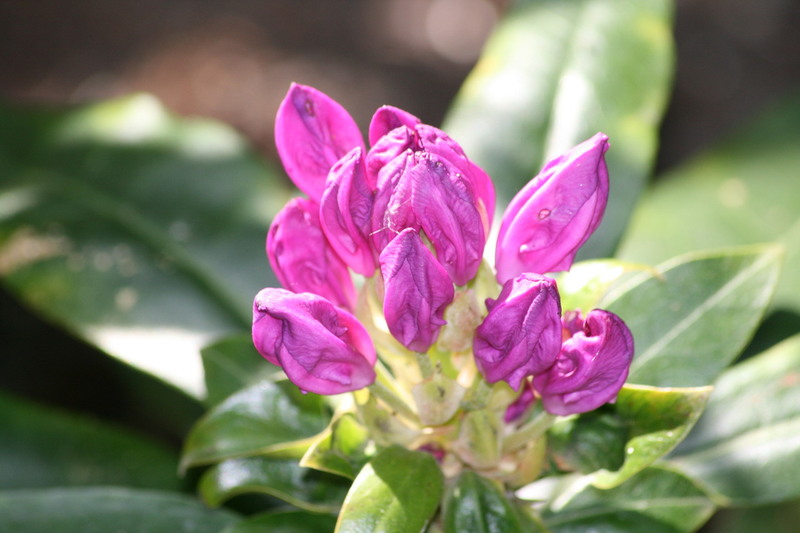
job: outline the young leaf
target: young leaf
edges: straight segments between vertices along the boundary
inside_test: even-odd
[[[352,413],[346,413],[332,421],[328,429],[309,448],[300,461],[301,466],[320,470],[353,479],[367,461],[368,457],[366,447],[369,441],[369,435],[367,429],[363,427]]]
[[[336,533],[376,533],[386,531],[400,531],[409,533],[422,532],[438,508],[443,492],[443,476],[433,456],[423,452],[411,451],[395,446],[383,450],[370,460],[359,473],[347,495],[338,519]]]
[[[777,280],[782,256],[780,248],[773,246],[755,246],[681,256],[656,267],[656,273],[642,273],[608,297],[600,306],[620,315],[632,331],[636,350],[629,377],[629,382],[665,387],[684,387],[708,385],[733,361],[751,337],[768,304]]]
[[[706,411],[691,434],[674,453],[673,464],[709,487],[725,505],[749,505],[777,502],[800,497],[800,364],[800,334],[761,354],[732,367],[719,378]]]

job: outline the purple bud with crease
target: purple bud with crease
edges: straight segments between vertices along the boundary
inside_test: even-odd
[[[421,123],[420,119],[404,110],[391,106],[382,106],[376,110],[370,122],[368,135],[370,145],[374,146],[381,138],[402,125],[413,130],[416,125]]]
[[[445,309],[454,300],[454,289],[452,281],[447,273],[423,243],[421,238],[415,230],[409,228],[403,231],[387,245],[380,256],[380,266],[385,288],[384,305],[384,315],[390,331],[395,338],[408,349],[425,353],[436,340],[440,329],[446,322],[443,318]]]
[[[513,389],[518,390],[523,379],[546,370],[554,363],[561,347],[562,331],[560,316],[560,301],[556,283],[553,279],[532,273],[526,273],[506,282],[496,300],[487,300],[488,315],[476,330],[473,343],[473,350],[477,366],[489,383],[505,380]]]
[[[381,170],[389,165],[397,158],[410,151],[415,152],[417,147],[416,138],[416,133],[407,127],[403,126],[393,129],[382,137],[372,146],[367,154],[366,159],[367,175],[370,183],[376,186],[387,178],[380,177],[385,173]]]
[[[267,288],[259,292],[254,302],[252,332],[253,342],[258,352],[269,361],[281,367],[292,382],[303,390],[319,394],[330,395],[357,390],[372,384],[375,379],[376,352],[366,329],[353,315],[337,307],[323,297],[308,293],[293,293],[283,289]]]
[[[517,399],[506,408],[504,415],[504,420],[507,424],[513,422],[521,418],[525,413],[536,401],[536,397],[531,380],[526,380],[522,385],[522,389]]]
[[[415,215],[426,235],[435,248],[437,258],[456,284],[460,286],[474,278],[480,265],[486,241],[486,235],[470,183],[448,162],[430,154],[419,154],[419,161],[409,173],[412,185],[411,206]]]
[[[496,259],[497,279],[501,283],[523,272],[533,272],[542,273],[569,270],[577,252],[599,225],[606,206],[609,190],[608,173],[604,155],[609,146],[606,134],[598,134],[559,157],[548,162],[541,172],[522,189],[511,202],[503,216],[496,247]]]
[[[416,154],[412,150],[407,150],[401,155],[396,157],[380,170],[371,217],[371,239],[374,249],[379,253],[384,249],[386,245],[407,227],[417,230],[421,227],[411,207],[412,181],[409,171],[416,166],[417,160]]]
[[[325,297],[337,305],[350,309],[354,308],[356,300],[356,292],[347,267],[335,252],[327,240],[320,225],[318,204],[305,198],[294,198],[276,215],[270,227],[267,238],[267,254],[271,265],[278,279],[284,287],[294,292],[309,292]]]
[[[374,193],[367,182],[362,148],[356,147],[333,166],[329,174],[326,189],[321,201],[320,210],[320,223],[327,239],[344,263],[356,272],[365,276],[372,276],[377,268],[377,263],[369,240],[370,222]]]
[[[575,333],[565,341],[553,366],[546,371],[534,376],[534,387],[542,398],[544,408],[550,413],[563,416],[591,411],[608,402],[614,401],[627,376],[634,352],[634,344],[630,330],[618,316],[608,311],[597,309],[590,311],[583,322],[582,330]],[[564,320],[570,320],[568,313]]]
[[[314,88],[293,83],[278,110],[275,125],[275,141],[280,158],[288,175],[299,189],[308,195],[312,200],[319,202],[324,191],[326,179],[330,168],[342,157],[355,147],[364,147],[363,138],[354,120],[342,106],[328,96]]]

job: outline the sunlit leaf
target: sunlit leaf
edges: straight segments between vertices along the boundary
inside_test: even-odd
[[[329,428],[310,447],[299,463],[303,466],[316,469],[340,475],[352,479],[356,476],[368,459],[367,446],[369,442],[369,435],[366,428],[362,426],[353,414],[347,413],[333,420]]]

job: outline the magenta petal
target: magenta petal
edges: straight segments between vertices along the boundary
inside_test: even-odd
[[[377,186],[381,180],[380,176],[383,168],[390,164],[394,160],[408,151],[416,151],[417,146],[416,141],[416,133],[412,130],[404,126],[396,128],[380,138],[377,143],[373,145],[366,156],[367,178],[372,186]]]
[[[634,352],[633,338],[625,323],[616,315],[607,311],[595,309],[588,313],[581,331],[566,340],[554,365],[534,378],[534,387],[542,397],[543,405],[548,412],[562,416],[590,411],[615,399],[627,376]]]
[[[391,161],[380,171],[373,205],[371,221],[371,239],[374,249],[379,252],[404,229],[408,228],[419,229],[420,227],[411,205],[412,183],[410,172],[416,164],[417,160],[415,153],[409,149]]]
[[[456,169],[446,161],[427,153],[411,171],[412,187],[411,204],[416,217],[436,251],[437,258],[457,285],[464,285],[475,276],[480,265],[486,240],[480,213],[476,207],[474,195],[470,185]]]
[[[367,182],[362,148],[357,147],[336,163],[329,174],[326,189],[320,205],[320,223],[327,239],[344,263],[356,272],[365,276],[373,276],[377,266],[373,251],[369,241],[370,221],[374,194]]]
[[[560,301],[555,280],[535,274],[523,274],[506,282],[497,300],[486,301],[490,311],[483,322],[476,330],[473,343],[473,350],[477,366],[489,383],[504,380],[517,391],[523,379],[548,369],[555,361],[561,345]]]
[[[257,294],[254,303],[252,334],[255,347],[263,357],[282,368],[292,382],[305,391],[328,395],[358,390],[373,383],[375,379],[374,365],[376,361],[376,354],[369,335],[363,325],[352,315],[319,296],[307,293],[296,294],[282,289],[267,288]]]
[[[372,147],[377,144],[380,138],[397,128],[403,126],[412,129],[421,122],[419,118],[401,109],[391,106],[382,106],[374,113],[369,126],[369,142]]]
[[[569,269],[579,248],[584,244],[600,223],[606,206],[609,189],[608,173],[604,155],[608,147],[607,135],[600,133],[561,156],[549,162],[540,173],[520,191],[510,203],[503,217],[497,241],[496,256],[497,278],[501,283],[523,272],[547,273]]]
[[[293,83],[278,110],[275,125],[275,141],[279,155],[287,173],[297,187],[318,203],[324,191],[326,178],[331,167],[343,156],[356,147],[364,147],[363,138],[354,120],[342,106],[328,96],[314,88]]]
[[[454,299],[454,288],[450,277],[425,246],[419,234],[414,229],[406,229],[387,245],[380,256],[380,265],[385,287],[384,313],[388,327],[393,336],[409,349],[419,352],[426,352],[436,340],[440,329],[446,322],[443,318],[445,309]]]
[[[323,234],[319,219],[319,206],[313,201],[302,198],[294,198],[274,218],[267,237],[267,253],[272,267],[278,279],[284,287],[294,292],[310,292],[322,296],[343,307],[353,309],[356,301],[356,292],[347,267],[335,252]]]

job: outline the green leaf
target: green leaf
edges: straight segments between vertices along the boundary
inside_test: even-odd
[[[718,247],[771,242],[782,243],[786,248],[786,264],[777,288],[773,307],[788,309],[800,314],[800,183],[797,179],[800,167],[800,95],[793,95],[750,124],[709,152],[663,176],[643,198],[634,215],[619,252],[619,257],[628,260],[655,263],[681,253]]]
[[[612,253],[656,155],[658,125],[666,104],[672,72],[671,2],[664,0],[518,0],[487,43],[483,56],[462,87],[445,122],[444,129],[465,148],[465,152],[494,178],[501,206],[541,169],[545,162],[601,130],[609,135],[612,146],[607,155],[612,191],[603,224],[581,251],[581,257],[605,257]]]
[[[622,317],[633,333],[636,352],[630,369],[629,382],[666,387],[684,387],[710,384],[737,356],[751,337],[767,306],[777,281],[782,254],[779,248],[772,246],[758,246],[692,254],[676,258],[656,267],[656,273],[641,273],[600,305]]]
[[[459,476],[445,504],[444,521],[444,533],[468,532],[473,533],[515,533],[523,531],[530,532],[540,531],[537,525],[512,503],[508,496],[503,493],[498,485],[471,470],[464,470]]]
[[[593,486],[606,489],[617,486],[672,450],[686,435],[700,416],[711,392],[711,387],[658,389],[644,386],[626,384],[619,393],[614,409],[623,422],[627,424],[629,437],[624,449],[624,461],[620,468],[614,471],[602,469],[588,476]]]
[[[295,459],[275,459],[263,457],[246,457],[248,458],[226,460],[210,468],[203,474],[199,486],[199,491],[205,502],[214,507],[218,506],[234,496],[250,493],[268,494],[308,511],[317,512],[336,512],[340,507],[349,487],[341,478],[313,470],[300,467]]]
[[[800,521],[800,501],[796,500],[785,503],[746,508],[721,509],[703,529],[703,533],[750,533],[762,531],[772,533],[796,533],[797,525]]]
[[[693,481],[679,473],[662,468],[650,467],[640,472],[623,484],[610,490],[601,490],[591,486],[585,486],[580,490],[563,498],[556,506],[543,512],[544,522],[552,533],[584,533],[588,531],[596,531],[606,533],[675,533],[696,531],[714,512],[715,506]]]
[[[731,505],[749,505],[782,501],[800,497],[800,383],[800,334],[777,345],[766,352],[736,365],[724,373],[717,382],[706,412],[688,438],[675,452],[673,463],[688,474],[694,476],[719,496],[721,503]]]
[[[185,441],[181,463],[181,470],[194,466],[212,463],[231,458],[267,454],[275,456],[299,458],[309,446],[311,438],[325,429],[330,416],[321,397],[314,394],[304,394],[294,385],[287,381],[277,382],[263,381],[233,395],[206,414],[195,426]]]
[[[228,337],[218,341],[206,347],[201,350],[207,394],[205,404],[212,407],[239,390],[264,380],[272,379],[281,372],[281,368],[268,362],[255,350],[251,335],[247,334]]]
[[[223,528],[239,520],[238,516],[226,510],[210,510],[194,498],[172,493],[108,487],[66,488],[0,492],[0,530],[11,532],[40,533],[104,533],[122,531],[126,533],[217,533]]]
[[[44,408],[0,393],[0,490],[81,485],[125,485],[136,488],[176,490],[181,486],[176,474],[177,455],[159,445],[131,432],[105,425],[86,417]]]
[[[270,218],[286,195],[279,179],[258,161],[232,129],[210,121],[175,119],[154,98],[142,95],[56,112],[0,109],[0,275],[6,285],[30,307],[104,350],[163,376],[199,396],[203,387],[197,349],[224,332],[246,331],[250,324],[250,301],[261,287],[275,283],[264,255],[263,243]]]
[[[354,479],[368,459],[367,446],[370,441],[368,431],[357,419],[352,413],[345,413],[332,421],[330,427],[309,448],[301,460],[299,465]]]
[[[576,416],[558,419],[548,432],[548,443],[550,451],[559,468],[586,474],[602,469],[614,471],[622,467],[625,460],[625,445],[628,439],[628,424],[610,405],[603,408]]]
[[[346,498],[337,523],[336,531],[340,533],[362,533],[400,531],[409,533],[422,532],[438,508],[443,491],[443,476],[435,460],[430,454],[408,450],[398,447],[390,447],[378,453],[358,474]]]
[[[619,284],[622,279],[634,272],[653,271],[651,267],[619,261],[614,259],[602,259],[577,262],[567,271],[557,276],[558,288],[563,310],[581,310],[584,314],[598,307],[603,299],[613,287]]]
[[[316,514],[299,511],[282,511],[284,512],[267,513],[255,516],[232,525],[225,529],[222,533],[323,533],[334,530],[336,517],[332,515]]]

